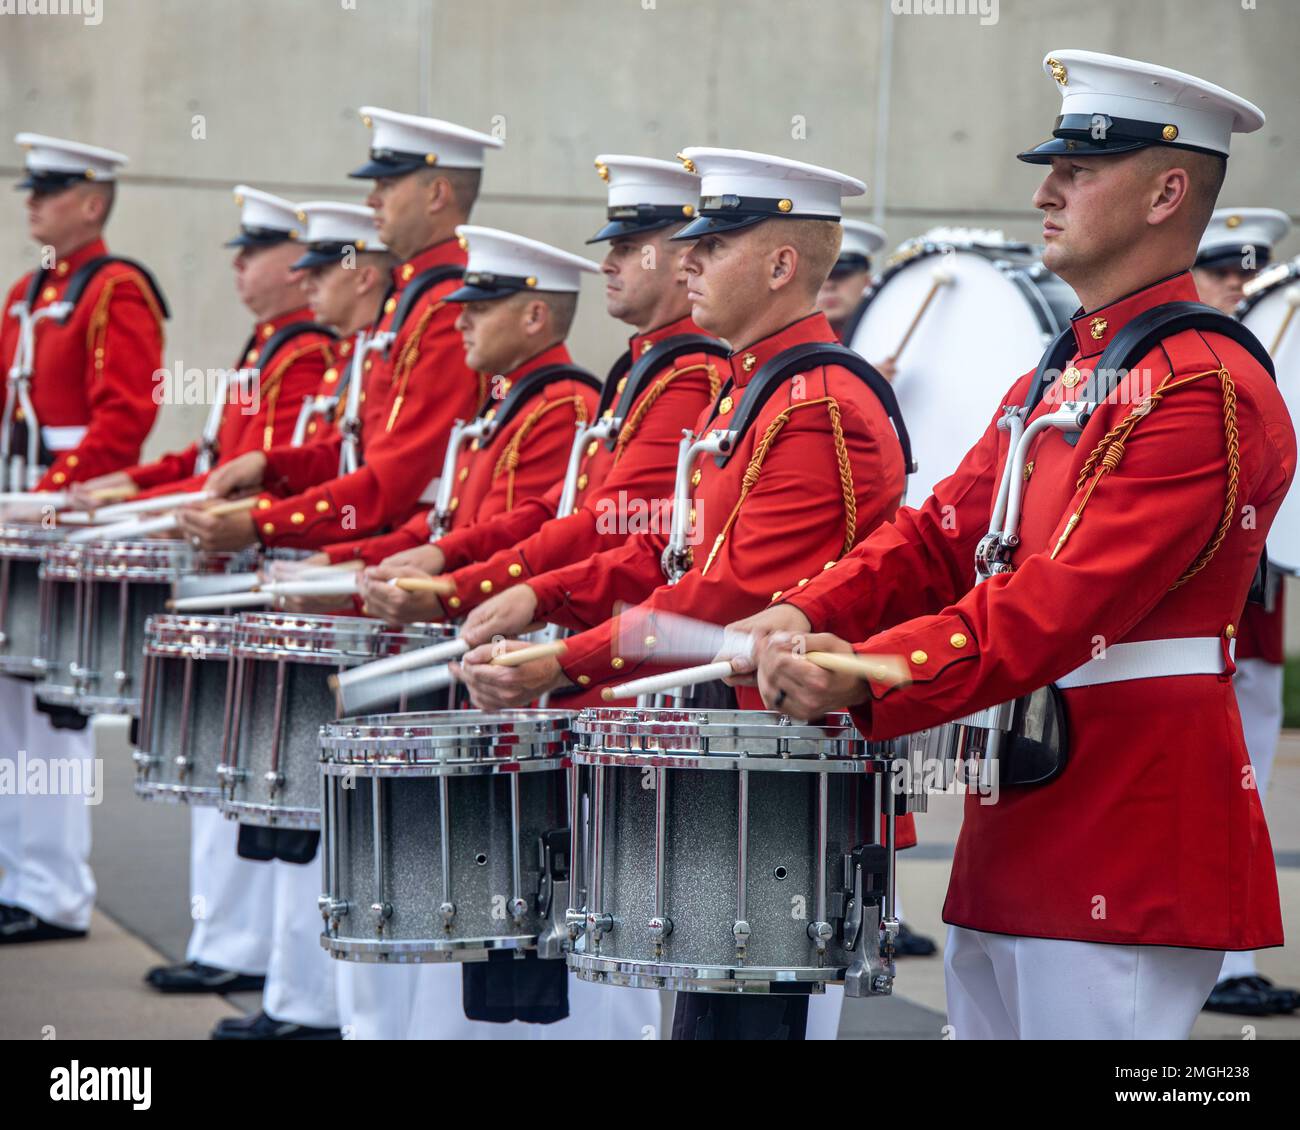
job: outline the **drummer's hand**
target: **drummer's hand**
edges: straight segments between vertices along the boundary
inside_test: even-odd
[[[200,507],[182,507],[177,512],[178,527],[184,536],[197,548],[210,552],[233,551],[255,543],[257,539],[253,517],[246,511],[213,515]]]
[[[410,566],[422,571],[427,575],[438,575],[443,572],[445,565],[445,555],[436,545],[425,544],[401,551],[386,558],[380,564],[384,566]]]
[[[363,613],[391,624],[408,624],[421,621],[440,621],[445,617],[438,594],[430,592],[409,592],[389,582],[402,577],[428,578],[428,574],[418,568],[409,565],[393,564],[390,557],[383,564],[363,570],[359,577],[358,588],[363,601]]]
[[[245,453],[214,469],[205,480],[204,489],[210,491],[218,498],[229,498],[262,487],[267,462],[266,455],[259,450]]]
[[[867,682],[855,676],[826,670],[804,659],[805,652],[820,651],[854,654],[849,643],[829,633],[805,633],[777,631],[758,637],[755,644],[759,691],[768,709],[778,710],[799,721],[809,721],[867,700],[871,694]]]
[[[125,471],[118,471],[83,482],[73,484],[69,489],[69,508],[90,511],[122,500],[128,487],[131,495],[138,493],[133,480]],[[110,490],[116,492],[112,499],[96,498],[96,492]]]
[[[474,707],[489,710],[524,707],[549,691],[570,685],[556,657],[548,656],[513,667],[491,665],[492,658],[503,651],[515,650],[532,645],[518,640],[500,640],[475,648],[466,654],[460,662],[451,665],[454,676],[466,684]]]
[[[875,364],[874,366],[877,370],[888,382],[892,383],[897,374],[897,362],[895,358],[891,357],[886,357]]]
[[[500,593],[473,609],[462,625],[460,635],[472,646],[478,646],[498,637],[508,637],[526,634],[536,626],[535,619],[537,600],[536,592],[528,584],[518,584]]]
[[[807,633],[811,627],[809,620],[799,609],[787,604],[778,604],[770,607],[755,615],[728,625],[727,630],[733,632],[750,633],[758,636],[777,631],[786,631],[796,633]],[[730,686],[756,685],[755,663],[747,656],[718,656],[717,659],[730,659],[735,673],[723,680]]]
[[[303,572],[309,569],[327,567],[332,564],[328,555],[322,551],[310,555],[305,558],[292,560],[272,558],[264,558],[258,571],[262,581],[284,581],[300,579]]]

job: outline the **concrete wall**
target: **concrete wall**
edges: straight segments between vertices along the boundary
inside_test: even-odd
[[[100,0],[102,20],[90,27],[78,15],[0,15],[0,180],[15,175],[20,155],[5,140],[25,128],[123,149],[132,157],[111,229],[112,247],[150,263],[173,304],[167,359],[205,368],[230,364],[249,326],[229,285],[229,254],[219,246],[238,221],[229,188],[242,181],[294,198],[361,199],[364,187],[342,175],[364,157],[368,137],[355,112],[364,103],[433,114],[482,129],[505,128],[506,148],[490,157],[476,222],[512,228],[577,251],[602,218],[603,187],[591,168],[597,151],[669,156],[687,144],[717,144],[777,152],[853,172],[869,182],[869,196],[851,211],[866,218],[883,203],[884,223],[897,241],[939,222],[993,226],[1032,240],[1040,225],[1029,201],[1041,173],[1014,160],[1014,152],[1046,136],[1060,103],[1038,64],[1045,51],[1070,46],[1134,55],[1204,75],[1258,102],[1271,118],[1263,131],[1238,141],[1222,201],[1280,207],[1300,220],[1299,8],[1279,0],[1001,0],[992,25],[975,14],[908,14],[935,1],[865,0],[208,0]],[[573,345],[578,359],[602,371],[619,349],[624,329],[603,315],[598,282],[591,281],[581,307]],[[17,276],[33,259],[16,193],[0,231],[0,275]],[[150,451],[163,450],[197,431],[203,409],[168,407],[151,436]],[[889,58],[886,174],[880,184],[877,125],[882,61]],[[202,115],[206,137],[195,139],[194,115]],[[1283,251],[1300,251],[1295,235]]]

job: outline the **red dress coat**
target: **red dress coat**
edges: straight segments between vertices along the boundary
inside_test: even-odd
[[[1277,387],[1246,350],[1223,336],[1190,331],[1165,339],[1095,413],[1076,446],[1052,428],[1039,435],[1031,451],[1015,570],[974,585],[973,554],[988,522],[1009,436],[993,425],[920,509],[905,508],[830,570],[787,598],[822,629],[857,641],[860,652],[900,654],[909,661],[914,683],[891,689],[873,685],[871,699],[853,712],[862,731],[875,739],[905,734],[1020,696],[1053,682],[1117,642],[1217,636],[1222,642],[1223,673],[1139,679],[1063,690],[1070,733],[1070,757],[1061,775],[1046,785],[1003,789],[994,804],[968,797],[943,917],[951,924],[995,933],[1108,943],[1251,950],[1283,942],[1274,861],[1258,793],[1253,785],[1232,683],[1229,648],[1268,528],[1294,474],[1296,451],[1293,427]],[[1161,303],[1197,299],[1190,276],[1184,272],[1074,320],[1077,368],[1086,376],[1116,332],[1138,313]],[[1137,420],[1119,462],[1104,475],[1080,474],[1094,447],[1170,374],[1174,382],[1194,375]],[[1231,375],[1239,446],[1238,496],[1228,508],[1229,459],[1221,365]],[[1068,399],[1069,366],[1034,415]],[[1031,377],[1015,382],[1005,403],[1023,404]],[[1222,530],[1222,539],[1204,567],[1183,579]],[[1060,540],[1086,496],[1081,520]]]

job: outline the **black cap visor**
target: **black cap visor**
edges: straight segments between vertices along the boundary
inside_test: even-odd
[[[371,150],[369,162],[349,173],[349,177],[359,179],[378,179],[402,176],[421,169],[435,167],[433,163],[426,159],[427,155],[386,150]]]
[[[1214,269],[1221,268],[1232,268],[1244,271],[1257,270],[1267,266],[1271,260],[1270,248],[1261,246],[1248,244],[1222,246],[1208,249],[1197,257],[1193,265],[1196,268]],[[1249,268],[1242,266],[1249,254],[1253,254],[1254,266]]]
[[[17,190],[30,190],[39,195],[52,195],[63,191],[79,183],[89,183],[89,179],[83,174],[68,172],[38,172],[26,170],[24,177],[13,186]]]
[[[289,231],[280,229],[244,227],[239,234],[222,245],[228,247],[269,247],[295,238]]]

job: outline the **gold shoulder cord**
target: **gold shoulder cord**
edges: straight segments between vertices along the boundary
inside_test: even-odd
[[[581,396],[575,395],[552,401],[545,401],[529,414],[507,443],[495,464],[492,477],[494,481],[505,471],[507,477],[506,510],[513,509],[515,478],[520,459],[520,451],[524,441],[544,416],[556,409],[572,406],[578,424],[585,424],[587,420],[586,404]]]
[[[1082,518],[1083,511],[1105,474],[1117,467],[1125,451],[1125,442],[1139,420],[1152,411],[1169,392],[1210,375],[1217,376],[1221,385],[1224,432],[1227,455],[1227,484],[1224,509],[1216,532],[1191,565],[1171,587],[1172,591],[1182,586],[1206,566],[1217,551],[1227,533],[1235,513],[1239,482],[1239,437],[1237,425],[1235,384],[1227,368],[1204,371],[1175,381],[1169,372],[1157,389],[1104,436],[1088,456],[1077,479],[1076,491],[1088,485],[1087,491],[1067,523],[1051,555],[1054,560]]]
[[[446,304],[441,299],[426,309],[402,348],[394,365],[393,376],[397,391],[385,430],[390,433],[396,423],[403,404],[409,375],[419,355],[421,339],[433,315]]]
[[[263,434],[263,450],[267,451],[273,446],[272,439],[274,430],[275,414],[284,374],[295,361],[310,354],[314,350],[322,348],[328,365],[330,354],[328,348],[320,343],[314,343],[289,354],[278,364],[274,370],[261,384],[259,394],[268,404],[267,418]]]
[[[855,542],[857,518],[856,499],[852,471],[842,427],[841,413],[837,401],[831,397],[823,397],[816,400],[804,401],[786,408],[771,421],[757,445],[742,478],[740,494],[722,530],[716,538],[702,571],[702,576],[707,573],[729,534],[749,493],[758,480],[767,454],[777,435],[797,410],[826,405],[833,434],[845,516],[845,534],[840,556],[848,552]]]
[[[659,377],[637,404],[620,430],[616,443],[613,462],[617,463],[622,456],[644,418],[650,409],[672,381],[681,376],[707,369],[710,390],[709,395],[710,404],[716,400],[721,386],[721,382],[714,365],[703,363],[671,371]]]
[[[114,291],[119,284],[125,282],[134,283],[152,313],[161,335],[163,320],[162,313],[149,287],[142,284],[134,273],[109,278],[104,284],[88,324],[86,343],[87,350],[94,359],[94,368],[98,372],[104,369],[104,348],[109,322],[108,307]]]

